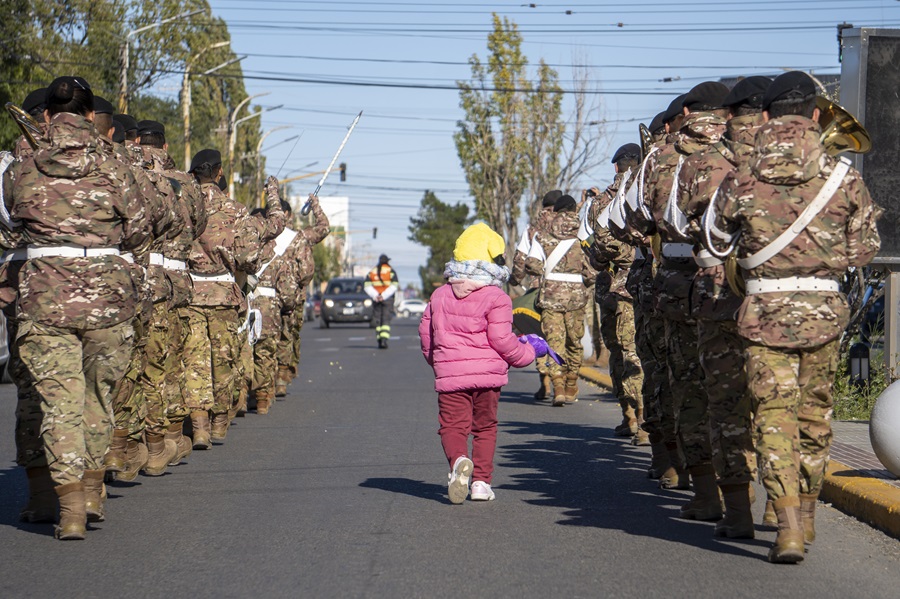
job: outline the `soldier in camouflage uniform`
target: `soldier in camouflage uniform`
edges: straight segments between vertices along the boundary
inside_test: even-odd
[[[27,246],[27,261],[22,270],[17,315],[19,326],[17,342],[22,360],[33,378],[43,414],[41,435],[53,483],[60,502],[60,522],[56,535],[62,539],[84,539],[87,519],[103,520],[102,502],[103,458],[109,443],[112,426],[110,400],[114,385],[123,376],[130,355],[137,291],[131,269],[120,253],[141,247],[150,235],[150,224],[133,175],[127,167],[97,151],[96,131],[87,117],[93,112],[93,96],[87,83],[76,77],[61,77],[52,82],[47,91],[48,143],[21,164],[21,175],[13,185],[11,216],[22,225],[22,244]]]
[[[768,558],[775,563],[796,563],[804,558],[804,543],[815,539],[814,510],[823,483],[831,440],[832,386],[838,359],[839,339],[849,320],[849,308],[837,282],[850,267],[864,267],[881,247],[876,222],[881,211],[870,196],[860,174],[847,163],[829,156],[821,142],[813,80],[802,72],[788,72],[775,79],[762,100],[766,122],[757,133],[752,154],[723,183],[714,206],[716,232],[736,240],[738,261],[745,278],[747,295],[738,313],[738,332],[747,341],[747,373],[759,437],[757,449],[768,494],[773,497],[779,532]]]
[[[608,225],[610,204],[618,194],[623,194],[633,180],[641,160],[641,148],[636,144],[626,144],[617,150],[612,159],[616,172],[613,183],[602,193],[596,188],[584,192],[596,197],[587,200],[584,216],[586,224],[581,227],[585,234],[591,229],[593,233],[592,237],[583,241],[593,266],[599,270],[595,287],[595,298],[600,310],[600,329],[604,343],[610,352],[609,369],[614,391],[623,413],[623,422],[614,430],[618,436],[632,436],[635,445],[649,445],[646,432],[638,427],[643,421],[643,376],[635,345],[635,321],[632,297],[626,288],[627,275],[634,258],[634,248],[618,239],[610,232]]]
[[[283,324],[277,350],[278,372],[276,384],[276,396],[286,395],[288,385],[296,377],[300,354],[300,333],[303,323],[303,307],[306,297],[307,289],[315,274],[315,264],[313,256],[313,248],[327,237],[330,231],[330,224],[316,197],[310,196],[312,224],[300,228],[299,233],[291,243],[284,258],[292,264],[298,295],[293,309],[283,309]],[[290,205],[284,202],[283,208],[290,214]]]
[[[571,196],[564,195],[555,202],[554,209],[556,215],[547,231],[537,230],[526,264],[526,271],[535,276],[541,276],[542,280],[536,305],[542,309],[542,329],[549,346],[565,359],[565,365],[550,363],[550,372],[554,392],[553,405],[557,407],[576,400],[578,373],[583,360],[582,338],[584,333],[584,310],[589,298],[587,288],[595,281],[596,273],[578,244],[577,235],[580,223],[576,210],[577,204]]]
[[[697,325],[691,314],[690,301],[691,288],[697,267],[685,228],[684,217],[677,207],[677,183],[684,161],[693,154],[720,140],[725,128],[725,110],[720,106],[730,90],[719,82],[704,82],[691,89],[682,102],[685,118],[673,144],[652,155],[649,178],[643,199],[654,220],[661,243],[660,266],[655,276],[656,308],[665,319],[666,359],[674,402],[678,448],[693,482],[694,497],[680,509],[680,518],[716,521],[723,516],[712,458],[709,434],[707,399],[698,350]]]
[[[724,263],[706,250],[695,251],[695,259],[700,267],[694,279],[691,300],[692,317],[697,321],[700,362],[703,369],[708,397],[709,422],[712,457],[725,505],[725,517],[716,524],[715,535],[733,538],[754,538],[750,496],[750,484],[756,473],[755,451],[753,446],[750,401],[747,390],[742,338],[737,334],[736,314],[742,300],[732,292],[727,284]],[[723,138],[708,148],[693,154],[685,160],[678,181],[678,207],[686,216],[688,234],[701,248],[704,241],[700,220],[722,180],[749,156],[755,134],[762,122],[761,106],[763,96],[771,81],[765,77],[750,77],[739,81],[723,102],[730,112]]]
[[[222,192],[217,181],[222,180],[221,156],[217,150],[203,150],[193,157],[191,171],[200,183],[207,213],[207,226],[193,246],[189,262],[194,291],[188,313],[189,333],[185,343],[184,365],[187,373],[183,395],[191,413],[194,449],[210,449],[212,439],[224,440],[229,423],[228,414],[235,396],[235,367],[240,354],[239,327],[246,309],[246,298],[234,280],[237,272],[252,273],[259,268],[263,245],[283,231],[285,219],[277,192],[277,182],[272,177],[267,183],[267,217],[264,222],[250,217],[245,207],[230,199]]]
[[[523,232],[515,251],[509,284],[513,286],[523,284],[527,276],[525,263],[529,253],[536,233],[540,230],[546,231],[554,216],[553,208],[555,203],[562,195],[561,190],[551,190],[544,195],[541,202],[541,208],[536,217]],[[540,376],[540,385],[534,396],[534,400],[541,401],[547,398],[548,394],[552,392],[550,370],[547,355],[536,359],[535,364]],[[532,286],[540,287],[540,278],[538,277]]]

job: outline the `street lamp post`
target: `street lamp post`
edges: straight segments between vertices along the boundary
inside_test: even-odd
[[[291,128],[291,125],[281,125],[268,130],[261,135],[256,147],[256,189],[262,189],[262,175],[261,171],[262,167],[261,162],[261,153],[262,145],[266,138],[275,132],[286,129]],[[261,196],[257,195],[257,203],[259,203]]]
[[[202,8],[190,11],[184,12],[177,15],[143,27],[128,32],[120,48],[120,78],[118,99],[119,113],[127,113],[129,96],[128,89],[128,71],[130,64],[130,41],[131,37],[137,34],[163,25],[178,19],[195,15],[203,12]]]
[[[229,123],[228,174],[228,181],[229,197],[234,198],[234,182],[235,160],[234,154],[237,134],[237,126],[242,123],[254,118],[261,116],[263,112],[268,112],[282,107],[283,105],[271,107],[261,110],[239,119],[236,119],[237,114],[251,99],[267,95],[271,92],[264,92],[253,96],[249,96],[239,103],[232,113]]]
[[[185,171],[189,170],[191,158],[191,149],[190,144],[191,140],[190,119],[191,93],[190,74],[192,63],[198,59],[206,52],[213,49],[229,45],[230,41],[222,41],[211,45],[201,50],[196,54],[186,60],[185,65],[185,71],[182,84],[181,97],[183,121],[183,131],[185,162]]]

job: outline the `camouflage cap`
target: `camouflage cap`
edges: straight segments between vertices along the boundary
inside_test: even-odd
[[[665,111],[659,113],[653,118],[648,127],[649,132],[654,135],[664,128],[665,124],[664,117],[666,113]]]
[[[37,110],[44,111],[47,90],[44,88],[39,88],[41,89],[34,90],[27,95],[22,103],[22,109],[26,112],[30,114]]]
[[[682,94],[673,100],[663,114],[663,123],[669,123],[677,116],[683,113],[683,102],[686,94]]]
[[[772,79],[762,76],[752,76],[741,79],[731,90],[723,102],[723,106],[732,106],[745,105],[752,108],[761,109],[764,95],[772,83]]]
[[[143,120],[137,123],[138,136],[146,134],[156,134],[165,135],[165,126],[161,123],[151,120]]]
[[[638,144],[632,143],[628,143],[618,148],[612,158],[611,163],[616,164],[620,159],[631,158],[639,160],[642,153],[641,148]]]
[[[130,131],[137,130],[138,126],[136,119],[129,115],[125,114],[117,114],[113,116],[114,121],[121,123],[123,127],[126,132]]]
[[[553,207],[558,199],[564,194],[559,190],[551,190],[544,195],[542,201],[542,207]]]
[[[212,166],[220,165],[222,161],[220,151],[213,149],[204,149],[193,156],[190,166],[189,172],[192,172],[204,164]]]
[[[99,96],[94,96],[94,112],[100,114],[108,114],[112,115],[114,112],[114,108],[112,104],[107,100]]]
[[[554,212],[570,212],[574,211],[577,205],[576,201],[569,195],[563,195],[557,199],[554,205]]]
[[[708,81],[699,84],[694,87],[684,96],[683,103],[683,107],[687,108],[691,111],[719,108],[723,106],[723,102],[730,90],[723,83],[715,81]]]
[[[774,79],[765,94],[762,103],[763,110],[766,110],[774,101],[785,99],[795,99],[800,100],[812,97],[816,95],[817,88],[815,83],[809,75],[800,71],[791,71],[781,75]]]

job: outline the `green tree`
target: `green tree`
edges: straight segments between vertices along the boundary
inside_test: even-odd
[[[440,201],[434,193],[426,190],[416,217],[410,217],[409,239],[429,249],[429,255],[425,265],[418,268],[424,297],[429,297],[435,288],[442,283],[444,266],[452,257],[456,239],[472,221],[469,215],[469,206],[459,203],[452,205]]]
[[[316,245],[313,249],[313,255],[315,266],[314,285],[317,290],[320,284],[340,275],[342,272],[341,255],[340,250],[336,245],[323,242]]]

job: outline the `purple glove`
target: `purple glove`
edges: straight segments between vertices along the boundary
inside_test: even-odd
[[[548,355],[558,364],[564,364],[565,362],[558,354],[551,349],[545,339],[535,334],[528,334],[518,337],[519,341],[523,343],[529,343],[534,348],[536,357],[542,357]]]

